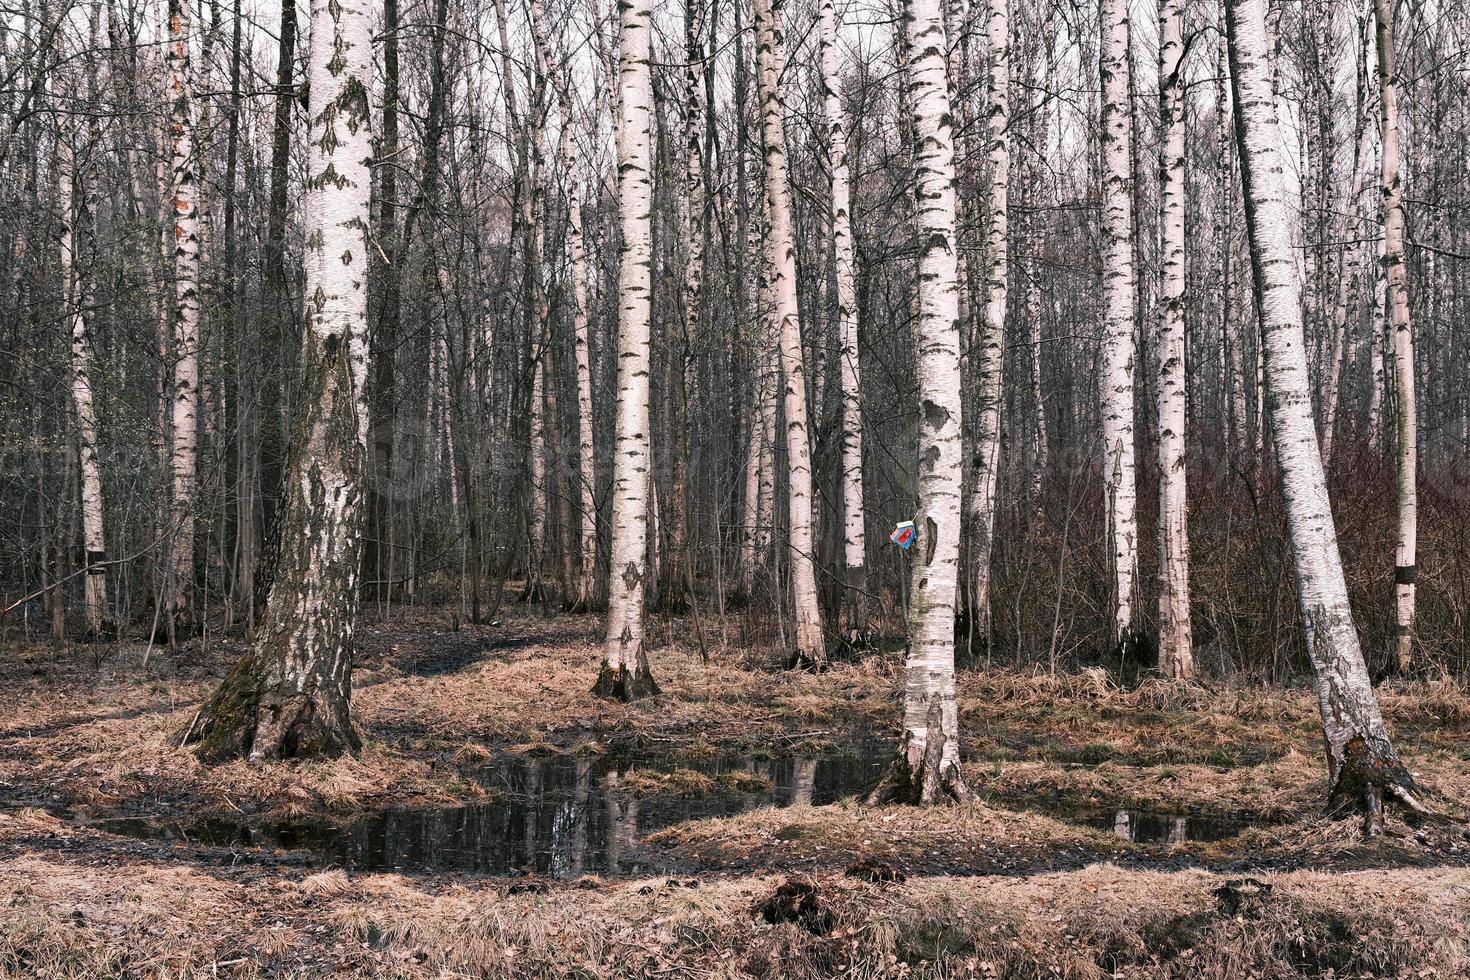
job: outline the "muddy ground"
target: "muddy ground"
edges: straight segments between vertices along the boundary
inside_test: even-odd
[[[1315,701],[1307,691],[1220,684],[1194,688],[1154,681],[1123,691],[1098,669],[1064,676],[962,673],[959,692],[969,779],[985,802],[968,809],[865,808],[852,797],[897,730],[900,653],[875,654],[815,676],[776,670],[777,655],[733,642],[660,647],[653,656],[662,697],[627,707],[593,699],[599,620],[511,614],[498,626],[456,628],[450,617],[419,613],[364,627],[354,706],[367,743],[360,757],[296,765],[202,767],[176,745],[199,703],[242,651],[227,640],[168,655],[139,646],[54,648],[9,642],[0,664],[0,976],[528,976],[1461,977],[1470,974],[1470,840],[1460,825],[1392,822],[1384,839],[1363,841],[1356,821],[1326,815]],[[1449,682],[1386,683],[1379,694],[1408,767],[1452,814],[1470,797],[1470,699]],[[674,623],[664,641],[694,632]]]

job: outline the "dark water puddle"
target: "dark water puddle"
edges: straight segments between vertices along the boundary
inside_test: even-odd
[[[1172,844],[1190,841],[1209,842],[1220,841],[1236,836],[1250,825],[1247,821],[1226,818],[1195,816],[1161,812],[1118,809],[1120,810],[1081,812],[1071,816],[1062,815],[1064,819],[1071,819],[1138,844]]]
[[[394,808],[367,814],[342,827],[318,821],[266,825],[240,820],[95,819],[90,824],[120,836],[213,846],[310,851],[322,863],[361,871],[428,870],[507,874],[529,871],[563,878],[589,873],[620,874],[682,870],[667,856],[639,844],[648,833],[682,821],[731,816],[757,807],[829,803],[871,788],[892,755],[892,744],[875,740],[858,744],[854,751],[832,756],[725,757],[704,761],[582,759],[568,754],[544,758],[507,758],[471,773],[497,797],[494,803],[435,809]]]

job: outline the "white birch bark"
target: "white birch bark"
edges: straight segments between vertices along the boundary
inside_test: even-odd
[[[770,224],[766,244],[771,270],[775,317],[779,324],[779,356],[783,385],[788,471],[789,560],[796,645],[795,662],[807,666],[825,665],[826,655],[815,576],[814,537],[812,531],[812,478],[808,437],[805,367],[797,300],[795,250],[792,238],[790,194],[786,159],[783,105],[778,87],[784,64],[781,16],[784,0],[754,0],[762,131],[766,162],[765,181]]]
[[[650,335],[652,288],[652,145],[651,14],[648,0],[624,0],[621,7],[619,84],[618,173],[621,250],[619,270],[618,381],[613,476],[611,557],[607,629],[602,669],[594,690],[598,695],[628,700],[658,691],[650,673],[644,645],[643,610],[648,573],[647,560],[651,481],[650,398]]]
[[[84,618],[88,637],[100,639],[109,618],[106,560],[103,487],[98,452],[98,435],[93,384],[95,364],[86,315],[86,294],[76,259],[74,191],[78,177],[71,134],[64,124],[57,136],[58,213],[60,217],[59,250],[64,306],[70,329],[71,392],[76,416],[81,485],[81,516],[86,568],[84,588]],[[92,196],[84,193],[84,203]]]
[[[1159,667],[1168,678],[1187,679],[1193,674],[1185,449],[1187,392],[1185,334],[1185,229],[1186,211],[1185,156],[1183,0],[1162,0],[1159,10],[1159,93],[1162,142],[1160,150],[1160,204],[1162,212],[1161,287],[1155,347],[1159,373],[1156,387],[1158,428],[1160,579],[1159,612]]]
[[[987,86],[987,140],[990,171],[985,275],[986,299],[978,352],[975,436],[968,503],[971,538],[968,575],[968,592],[971,633],[987,645],[990,631],[989,585],[1000,455],[1008,288],[1009,237],[1008,214],[1010,155],[1009,73],[1010,59],[1009,0],[988,0],[986,15],[989,67]]]
[[[360,743],[350,713],[351,676],[363,533],[364,470],[368,444],[367,365],[368,245],[373,148],[371,136],[372,43],[375,9],[367,0],[312,0],[308,73],[310,122],[304,219],[305,325],[301,357],[305,387],[283,493],[280,555],[262,623],[251,650],[200,713],[184,738],[199,741],[202,756],[215,760],[244,755],[253,761],[353,751]]]
[[[1110,640],[1115,646],[1128,640],[1134,631],[1138,568],[1134,431],[1135,291],[1134,268],[1134,230],[1131,173],[1132,129],[1130,102],[1129,14],[1127,0],[1102,0],[1101,92],[1101,125],[1104,169],[1102,187],[1104,253],[1102,271],[1104,329],[1099,384],[1101,407],[1107,548],[1113,577]]]
[[[868,630],[862,614],[863,594],[866,590],[862,428],[860,385],[861,381],[853,241],[850,210],[851,194],[846,128],[841,95],[840,54],[838,48],[839,21],[833,0],[819,0],[819,17],[824,117],[828,132],[831,167],[831,220],[834,254],[842,402],[841,457],[843,508],[843,532],[846,638],[850,643],[860,642]]]
[[[200,233],[190,69],[189,41],[192,34],[189,5],[183,0],[169,0],[168,89],[171,109],[169,126],[172,175],[172,213],[175,296],[174,337],[174,372],[170,466],[172,489],[170,564],[167,604],[171,639],[190,632],[194,626],[191,599],[193,581],[194,515],[198,446],[200,311]]]
[[[1253,265],[1264,334],[1265,380],[1270,390],[1271,427],[1286,508],[1303,628],[1314,670],[1314,681],[1325,735],[1332,798],[1363,804],[1371,833],[1381,828],[1382,794],[1389,793],[1415,808],[1413,778],[1403,769],[1390,742],[1365,665],[1349,602],[1314,422],[1298,287],[1293,269],[1289,207],[1283,184],[1277,109],[1270,79],[1264,0],[1231,0],[1227,9],[1237,131]]]
[[[963,800],[971,797],[959,767],[958,720],[954,693],[955,609],[958,588],[962,479],[962,423],[954,149],[945,55],[947,48],[939,0],[906,0],[904,12],[909,57],[908,83],[917,139],[915,156],[918,235],[920,246],[918,286],[920,309],[916,329],[916,371],[919,389],[918,508],[915,520],[917,536],[912,547],[912,588],[902,736],[899,755],[869,799],[873,803],[893,801],[929,804],[947,797]]]
[[[1413,333],[1407,289],[1399,136],[1398,81],[1394,43],[1393,7],[1391,0],[1375,0],[1380,106],[1381,151],[1380,155],[1384,250],[1382,255],[1389,321],[1393,341],[1398,507],[1398,534],[1395,563],[1395,650],[1398,667],[1406,670],[1413,661],[1417,527],[1417,496],[1416,477],[1418,446]]]

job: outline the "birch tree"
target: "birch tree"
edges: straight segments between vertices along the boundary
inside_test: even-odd
[[[617,144],[620,235],[616,437],[614,446],[611,556],[607,626],[603,664],[593,692],[600,696],[628,701],[659,692],[649,668],[644,641],[644,596],[648,578],[648,537],[651,484],[650,402],[652,286],[652,183],[653,95],[651,75],[651,12],[648,0],[624,0],[621,4]]]
[[[1134,427],[1135,300],[1132,171],[1132,125],[1130,99],[1130,32],[1127,0],[1102,0],[1100,66],[1102,95],[1100,125],[1103,149],[1102,201],[1103,251],[1102,273],[1103,333],[1099,383],[1101,408],[1107,549],[1112,573],[1111,643],[1131,646],[1135,627],[1138,569]]]
[[[765,180],[769,222],[766,243],[778,336],[786,433],[791,594],[796,641],[793,664],[819,668],[827,662],[815,576],[814,537],[812,531],[812,478],[808,438],[805,370],[797,300],[796,259],[791,227],[791,205],[785,149],[785,129],[779,83],[784,67],[782,17],[783,0],[754,0],[759,90],[765,158]]]
[[[280,555],[263,622],[250,651],[201,710],[184,735],[207,761],[244,756],[252,761],[354,752],[361,742],[351,717],[351,677],[363,531],[364,468],[367,450],[367,292],[370,197],[373,5],[365,0],[312,0],[310,11],[308,175],[305,198],[305,325],[301,358],[305,381],[300,417],[290,453],[281,518]]]
[[[1010,169],[1010,37],[1009,0],[988,0],[986,18],[989,64],[987,88],[987,138],[990,169],[985,279],[986,299],[978,359],[975,439],[969,499],[971,542],[968,592],[972,634],[988,642],[990,631],[990,577],[1000,456],[1008,290],[1009,239],[1008,204]]]
[[[174,274],[174,373],[172,394],[170,471],[172,476],[172,511],[167,603],[169,641],[191,632],[195,625],[191,602],[194,575],[195,501],[198,459],[200,307],[200,233],[189,46],[192,34],[189,6],[184,0],[169,0],[168,89],[171,109],[169,127],[172,172],[171,197]]]
[[[63,123],[57,134],[57,183],[59,223],[59,254],[64,306],[69,321],[71,393],[76,422],[81,490],[82,540],[86,565],[84,588],[84,613],[87,636],[100,640],[109,621],[103,487],[98,452],[98,430],[94,396],[95,360],[87,320],[87,299],[77,260],[75,189],[78,179],[72,131]],[[83,207],[93,204],[91,193],[83,191]],[[85,189],[91,186],[90,176],[79,181]]]
[[[967,802],[972,796],[959,766],[959,727],[954,685],[955,607],[958,586],[962,480],[959,307],[953,129],[945,55],[947,46],[940,0],[906,0],[903,13],[908,53],[908,85],[916,135],[915,168],[919,257],[919,314],[915,350],[919,396],[918,497],[904,703],[903,729],[897,756],[869,797],[869,804],[891,802],[930,804],[949,799]]]
[[[865,620],[866,564],[860,364],[853,240],[851,221],[851,190],[838,41],[839,22],[834,0],[818,0],[823,97],[823,120],[827,128],[831,178],[831,221],[834,256],[842,402],[841,455],[844,576],[844,638],[851,646],[865,644],[868,628]]]
[[[1375,14],[1380,104],[1381,151],[1380,156],[1383,209],[1383,245],[1382,264],[1393,349],[1398,507],[1398,532],[1395,561],[1395,654],[1399,670],[1405,670],[1413,663],[1417,527],[1417,496],[1416,479],[1418,448],[1413,329],[1410,317],[1404,244],[1403,193],[1400,170],[1398,79],[1394,46],[1393,0],[1375,0]]]
[[[1229,0],[1227,11],[1230,69],[1234,92],[1235,117],[1253,272],[1264,337],[1265,381],[1269,391],[1270,421],[1286,512],[1302,622],[1314,677],[1327,750],[1330,798],[1339,805],[1361,807],[1369,835],[1382,832],[1384,796],[1391,796],[1414,810],[1423,809],[1413,780],[1393,748],[1368,675],[1352,614],[1314,422],[1300,302],[1289,233],[1289,211],[1282,180],[1281,138],[1268,58],[1265,0]]]
[[[1162,226],[1161,287],[1155,348],[1159,372],[1157,382],[1160,578],[1159,617],[1159,667],[1168,678],[1187,679],[1193,674],[1185,456],[1186,416],[1185,322],[1185,140],[1183,0],[1162,0],[1159,10],[1159,94],[1161,127],[1160,166]]]
[[[562,164],[566,206],[571,310],[574,335],[574,365],[577,395],[578,452],[579,564],[575,596],[567,603],[571,609],[588,610],[597,603],[597,563],[598,541],[595,489],[596,476],[592,412],[592,381],[589,343],[588,272],[583,226],[580,165],[573,122],[574,105],[563,65],[553,57],[543,0],[532,0],[530,9],[540,71],[551,80],[557,100],[560,126],[559,153]]]

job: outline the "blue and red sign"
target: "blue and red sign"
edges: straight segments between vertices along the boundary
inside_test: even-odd
[[[897,544],[906,550],[910,547],[916,535],[916,529],[913,521],[905,521],[899,523],[890,535],[890,541]]]

